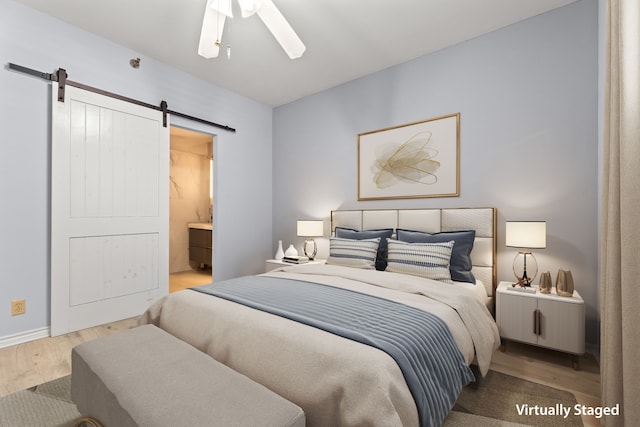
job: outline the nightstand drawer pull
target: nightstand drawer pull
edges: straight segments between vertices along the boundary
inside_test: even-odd
[[[536,335],[542,335],[541,324],[541,312],[539,309],[535,309],[533,313],[533,333]]]
[[[538,311],[538,334],[541,335],[542,335],[542,313],[539,309]]]

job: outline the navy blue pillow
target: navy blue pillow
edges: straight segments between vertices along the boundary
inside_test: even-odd
[[[375,265],[376,269],[382,271],[386,269],[387,263],[387,255],[388,251],[387,238],[391,238],[394,229],[381,229],[360,231],[342,227],[335,227],[335,237],[358,240],[375,238],[379,237],[380,239]]]
[[[455,242],[453,247],[450,264],[450,271],[452,280],[462,282],[467,282],[475,284],[475,278],[471,272],[472,264],[470,256],[473,247],[475,236],[475,230],[446,232],[437,233],[431,234],[423,232],[410,230],[397,229],[396,232],[398,240],[410,243],[436,243],[447,242],[452,240]]]

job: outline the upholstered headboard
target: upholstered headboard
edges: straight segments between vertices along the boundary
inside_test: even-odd
[[[331,235],[334,235],[335,227],[345,227],[357,230],[365,230],[386,228],[415,230],[430,233],[461,230],[475,230],[476,234],[473,249],[471,253],[472,265],[472,272],[476,278],[481,280],[487,289],[488,296],[494,296],[497,283],[497,254],[496,221],[497,213],[495,208],[443,208],[441,209],[396,209],[374,210],[336,210],[331,212]]]

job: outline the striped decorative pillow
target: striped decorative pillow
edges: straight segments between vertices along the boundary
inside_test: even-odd
[[[326,263],[366,269],[374,269],[380,238],[365,239],[359,240],[332,237],[330,240],[330,253]]]
[[[453,284],[450,273],[449,267],[454,241],[435,243],[409,243],[388,239],[388,260],[387,271],[408,274],[427,278]]]
[[[387,238],[391,238],[393,234],[393,228],[381,229],[376,229],[360,231],[353,229],[342,227],[335,227],[335,237],[342,238],[360,240],[367,239],[380,238],[375,268],[383,272],[386,268],[387,258]]]

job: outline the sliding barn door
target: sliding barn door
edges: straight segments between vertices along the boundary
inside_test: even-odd
[[[157,298],[168,293],[168,236],[169,130],[162,126],[162,112],[73,87],[67,85],[64,102],[57,102],[57,85],[52,85],[51,292],[51,332],[52,336],[139,315]]]

